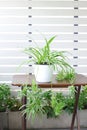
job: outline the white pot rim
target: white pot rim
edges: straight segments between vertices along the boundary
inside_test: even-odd
[[[33,64],[33,66],[54,66],[51,64],[52,65],[48,64]]]

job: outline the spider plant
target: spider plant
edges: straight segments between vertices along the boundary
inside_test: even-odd
[[[24,96],[28,97],[27,98],[27,102],[26,104],[21,106],[20,109],[24,110],[22,112],[22,113],[27,115],[27,118],[30,119],[31,117],[32,121],[34,121],[35,117],[38,115],[42,117],[44,114],[48,116],[46,117],[56,117],[60,115],[65,105],[63,101],[64,101],[64,97],[63,94],[58,92],[59,93],[56,93],[50,90],[44,91],[40,88],[39,87],[35,82],[36,81],[32,81],[31,87],[27,86],[27,85],[23,87],[23,89],[20,93],[21,99]],[[26,109],[23,109],[24,108]]]
[[[68,67],[68,68],[64,70],[64,69],[58,72],[57,77],[56,75],[56,79],[60,81],[65,80],[71,83],[72,85],[75,80],[75,70],[72,68]]]
[[[42,91],[34,81],[32,81],[32,86],[31,87],[25,86],[21,92],[20,93],[21,98],[22,96],[26,96],[27,98],[27,104],[23,105],[20,109],[24,108],[26,105],[26,107],[23,111],[23,113],[24,115],[26,112],[27,116],[28,120],[30,117],[33,119],[37,116],[38,113],[41,117],[45,112],[43,108],[45,108],[43,107],[47,105],[47,101],[45,99],[43,95],[43,92]]]
[[[46,38],[44,38],[45,42],[45,44],[42,48],[38,47],[25,48],[24,52],[28,55],[32,57],[31,59],[27,60],[27,63],[34,62],[35,64],[42,65],[52,65],[54,69],[58,68],[59,67],[63,69],[67,67],[67,66],[71,67],[70,66],[67,62],[66,60],[67,58],[65,54],[66,52],[65,51],[61,51],[51,50],[50,46],[53,41],[56,37],[57,36],[55,36],[51,37],[49,40]]]

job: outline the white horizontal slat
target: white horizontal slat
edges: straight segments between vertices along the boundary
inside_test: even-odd
[[[79,34],[78,37],[79,37],[79,41],[82,40],[87,40],[87,34]]]
[[[75,69],[77,73],[86,73],[87,67],[87,66],[85,67],[76,67]]]
[[[48,0],[44,1],[45,0],[39,1],[35,0],[37,1],[32,1],[32,2],[31,6],[36,7],[72,7],[74,5],[74,1],[70,0],[71,1],[61,1],[63,0],[56,1],[58,0],[52,1],[54,0],[50,1],[50,4]]]
[[[53,42],[55,43],[51,44],[51,48],[55,48],[53,47],[58,48],[64,49],[62,48],[64,48],[68,50],[67,48],[71,48],[72,49],[74,47],[73,42],[67,42],[69,43],[62,42],[61,44],[57,39],[57,42]]]
[[[0,16],[11,15],[19,16],[28,15],[29,11],[28,9],[0,9]]]
[[[27,35],[29,33],[27,32],[0,32],[0,35]]]
[[[25,40],[20,40],[19,42],[15,40],[16,41],[8,41],[7,43],[7,40],[3,40],[3,42],[1,39],[0,44],[0,49],[9,48],[9,49],[12,48],[24,48],[29,46],[30,44],[27,40],[23,41]]]
[[[19,2],[24,1],[28,1],[26,0],[15,0],[16,2],[19,1]],[[9,2],[14,0],[0,0],[1,1],[8,1]]]
[[[31,23],[34,24],[48,24],[46,23],[53,24],[74,24],[74,22],[73,18],[66,18],[68,19],[64,18],[59,19],[57,18],[45,18],[45,20],[44,22],[44,18],[33,18],[32,16],[31,21]]]
[[[85,50],[80,50],[79,48],[78,54],[79,58],[80,56],[84,57],[87,57],[87,49]]]
[[[25,15],[17,16],[18,15],[1,15],[0,18],[27,18],[29,16]]]
[[[50,35],[51,38],[54,34],[55,35],[57,36],[59,34],[64,35],[68,35],[66,34],[72,35],[74,33],[72,32],[44,32],[43,35],[48,36],[46,35]],[[40,36],[42,34],[39,34],[36,32],[31,33],[34,35],[39,35]],[[83,35],[83,32],[82,33]]]
[[[56,37],[56,40],[68,40],[66,39],[70,40],[73,40],[73,34],[66,34],[62,35],[64,34],[61,34],[57,33],[59,34],[54,33],[54,35],[58,35],[58,37]],[[31,34],[33,35],[30,36],[34,39],[42,40],[44,38],[42,36],[38,35]],[[48,34],[47,33],[46,37],[49,38],[53,36],[53,35],[48,36],[50,35]]]
[[[87,7],[87,0],[80,0],[79,3],[79,7]]]
[[[81,26],[81,24],[78,28],[79,32],[87,32],[87,26]]]
[[[43,10],[41,9],[50,10],[60,10],[60,9],[64,10],[67,9],[65,10],[73,9],[73,7],[63,7],[59,6],[61,7],[32,7],[32,9],[38,9]],[[83,11],[83,8],[79,8],[82,9]],[[86,9],[86,8],[85,7],[85,9]]]
[[[84,43],[86,43],[87,41],[87,40],[79,40],[79,42]]]
[[[34,15],[31,17],[36,18],[73,18],[73,16],[67,16],[69,15],[65,16],[63,15],[62,17],[61,15],[59,16],[55,15],[57,16],[53,15],[47,16],[41,15],[43,16],[39,15],[41,16],[37,15],[38,16]],[[81,17],[82,19],[82,16]]]
[[[87,41],[86,40],[81,42],[80,40],[79,43],[77,45],[78,48],[87,48]]]
[[[12,66],[8,67],[9,66],[5,67],[0,67],[0,73],[27,73],[32,72],[32,67],[26,66],[28,67],[22,67],[19,69],[16,67],[10,67]]]
[[[21,1],[17,0],[13,1],[15,0],[0,0],[0,7],[28,7],[28,3],[29,5],[28,0],[19,0]]]
[[[28,17],[22,18],[24,17],[16,17],[18,18],[13,17],[11,18],[7,17],[3,17],[3,19],[0,15],[0,24],[14,24],[12,25],[17,24],[24,24],[29,23],[29,21]]]
[[[67,24],[69,25],[65,24],[53,24],[47,23],[45,24],[33,24],[33,26],[37,26],[42,27],[40,26],[48,27],[48,26],[52,27],[50,26],[54,27],[57,26],[55,27],[61,26],[65,27],[68,26],[66,27],[73,26],[73,24]],[[82,26],[83,26],[83,25],[82,24]]]
[[[28,32],[28,24],[24,24],[26,25],[21,24],[15,25],[16,24],[12,25],[2,25],[1,23],[0,28],[0,32]]]
[[[3,19],[1,16],[0,19],[0,24],[6,24],[4,25],[8,24],[6,25],[10,24],[14,24],[13,25],[17,24],[20,25],[25,25],[23,24],[27,25],[25,24],[29,22],[28,17],[19,17],[21,16],[17,17],[12,17],[8,18],[10,17],[4,17],[3,15]]]
[[[68,62],[69,63],[72,65],[87,65],[87,57],[81,57],[77,58],[73,59],[75,58],[72,59],[71,57]],[[76,57],[77,57],[77,56],[76,55]],[[85,71],[86,71],[86,70],[85,69]]]
[[[32,15],[36,16],[40,15],[38,16],[67,16],[72,15],[70,16],[74,15],[74,13],[73,9],[69,10],[61,10],[63,9],[59,10],[51,10],[53,11],[42,9],[44,10],[35,9],[37,10],[33,9],[30,11],[31,16]]]
[[[37,2],[44,1],[42,0],[32,0],[35,1],[39,1]],[[62,1],[74,1],[72,0],[61,0]],[[54,1],[52,0],[44,0],[45,1],[49,1],[47,2],[52,1]],[[55,1],[61,1],[59,0],[54,0]]]
[[[2,39],[9,40],[14,40],[12,39],[19,40],[24,40],[24,39],[28,40],[28,34],[22,34],[24,35],[20,34],[14,34],[16,35],[12,34],[0,34],[0,40],[4,40]]]
[[[5,64],[9,65],[7,64],[12,65],[19,65],[26,61],[28,58],[24,57],[19,58],[21,57],[4,57],[6,58],[2,57],[2,59],[0,56],[0,65],[7,65]]]
[[[80,59],[82,60],[81,63],[80,64],[86,65],[87,65],[87,62],[85,62],[85,64],[84,63],[84,58],[87,58],[87,50],[81,51],[82,50],[78,50],[74,51],[70,51],[73,56],[77,57],[79,58],[74,60],[78,60],[79,62],[81,61],[79,61],[80,57],[84,57]],[[79,65],[79,63],[77,64]]]
[[[79,14],[80,16],[84,16],[87,15],[87,10],[86,9],[84,10],[79,10]]]
[[[44,27],[46,26],[42,26],[36,25],[38,26],[32,26],[32,32],[36,31],[37,30],[38,30],[43,33],[44,32],[73,32],[74,28],[73,30],[73,26],[67,26],[69,25],[62,27],[64,26],[60,26],[60,25],[56,27],[57,26],[48,26]]]
[[[78,61],[78,65],[87,65],[87,57],[83,58],[85,57],[81,58],[83,57],[79,57]],[[85,69],[85,71],[86,71],[86,70]]]
[[[87,18],[79,18],[78,20],[79,24],[84,24],[82,25],[87,24]]]
[[[0,49],[0,57],[2,57],[2,56],[4,57],[7,56],[5,57],[12,56],[14,57],[15,56],[19,57],[17,56],[22,56],[20,57],[25,56],[25,53],[24,55],[23,50],[20,50],[16,48],[15,50],[10,49],[12,50],[4,50]]]
[[[6,10],[10,11],[8,10],[15,10],[13,9],[18,10],[26,9],[24,10],[28,9],[27,10],[29,9],[26,7],[0,7],[0,10],[3,12]]]

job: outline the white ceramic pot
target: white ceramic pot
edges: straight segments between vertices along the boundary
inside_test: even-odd
[[[34,72],[36,80],[36,81],[41,82],[51,82],[52,79],[53,69],[51,65],[34,65]]]

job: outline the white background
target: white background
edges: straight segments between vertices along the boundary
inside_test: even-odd
[[[27,65],[24,65],[18,70],[19,65],[28,58],[23,52],[24,48],[30,46],[35,46],[35,44],[33,41],[31,42],[32,39],[36,41],[39,46],[43,46],[44,45],[44,41],[42,36],[41,33],[45,35],[48,38],[54,35],[58,35],[57,36],[54,42],[51,46],[52,49],[63,50],[69,51],[72,55],[69,55],[70,61],[69,61],[72,66],[74,65],[75,67],[76,72],[81,73],[87,75],[87,0],[82,0],[77,1],[71,0],[0,0],[0,83],[11,83],[12,81],[12,76],[15,74],[21,74],[32,73],[32,67]],[[75,16],[79,16],[77,18],[73,17]],[[31,33],[32,31],[32,34],[28,34]]]

